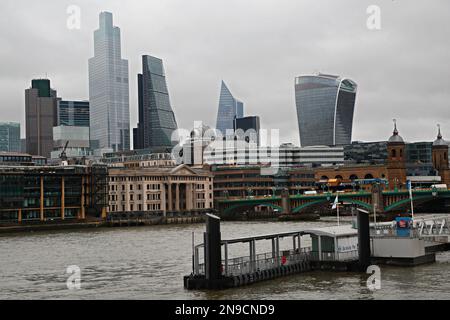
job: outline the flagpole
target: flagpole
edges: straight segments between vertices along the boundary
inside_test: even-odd
[[[339,227],[340,223],[339,210],[339,201],[337,204],[337,224]]]
[[[414,212],[413,199],[412,188],[412,184],[410,180],[408,182],[409,191],[411,206],[411,217],[414,222]]]

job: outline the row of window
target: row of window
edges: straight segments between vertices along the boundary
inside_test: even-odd
[[[146,184],[145,186],[146,190],[161,190],[161,185],[159,184]],[[137,185],[137,190],[132,183],[129,186],[129,190],[131,191],[138,190],[142,190],[142,185]],[[118,191],[119,185],[110,185],[109,188],[110,191]],[[126,191],[126,185],[124,184],[121,185],[121,190],[124,191]]]
[[[152,201],[161,200],[161,194],[159,193],[155,193],[153,194],[147,194],[146,196],[146,200],[148,201]],[[137,193],[136,198],[134,194],[130,194],[129,197],[129,201],[136,201],[134,200],[141,201],[142,199],[142,195]],[[118,201],[119,198],[118,195],[109,195],[109,201]],[[122,203],[126,201],[126,195],[124,194],[122,194],[121,199]]]
[[[110,176],[109,179],[110,182],[136,181],[166,181],[168,180],[168,176],[148,176],[130,177],[126,177],[118,176],[120,177]],[[171,177],[171,180],[176,181],[211,181],[211,177],[207,177],[187,176],[174,176],[176,177]]]

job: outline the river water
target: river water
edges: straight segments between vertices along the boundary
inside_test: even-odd
[[[192,271],[192,231],[199,243],[205,227],[201,224],[190,225],[176,225],[69,231],[40,232],[0,236],[0,299],[402,299],[450,299],[450,252],[437,254],[437,263],[408,268],[381,266],[381,289],[371,292],[366,285],[368,275],[354,273],[310,272],[258,283],[249,286],[220,291],[188,291],[183,288],[183,277]],[[222,239],[300,230],[330,225],[330,222],[222,222]],[[72,265],[80,266],[81,274],[81,290],[68,290],[66,283],[68,276],[65,269]],[[238,257],[247,248],[236,247],[234,253]],[[289,241],[280,245],[289,248]],[[264,248],[256,248],[263,251],[269,251]]]

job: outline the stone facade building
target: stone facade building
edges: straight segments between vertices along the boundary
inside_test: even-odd
[[[108,212],[112,213],[119,212],[148,212],[161,213],[176,212],[178,213],[185,212],[209,210],[213,208],[213,177],[210,172],[202,169],[192,168],[185,165],[161,167],[136,167],[132,168],[122,167],[113,167],[109,168],[109,203]]]

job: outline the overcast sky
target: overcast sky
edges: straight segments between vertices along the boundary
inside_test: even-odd
[[[436,124],[441,123],[444,137],[450,140],[450,0],[421,1],[403,0],[167,0],[39,0],[0,0],[0,121],[20,121],[24,127],[24,90],[30,86],[31,79],[48,76],[59,96],[65,99],[88,99],[88,60],[93,54],[93,31],[98,28],[98,15],[100,11],[112,11],[115,25],[121,28],[123,57],[129,60],[131,126],[135,128],[137,120],[137,73],[141,71],[141,54],[154,55],[164,60],[171,101],[179,126],[192,129],[194,121],[201,120],[210,125],[215,125],[221,80],[225,80],[233,95],[245,102],[245,115],[260,115],[262,128],[280,128],[282,142],[299,143],[294,93],[294,78],[299,75],[317,72],[336,74],[350,78],[358,83],[358,90],[352,140],[374,141],[387,139],[392,131],[392,119],[396,117],[401,135],[408,141],[433,140],[436,135]],[[365,10],[373,3],[381,8],[381,30],[369,30],[366,25],[368,15]],[[69,30],[66,26],[68,15],[66,11],[69,4],[81,7],[81,30]]]

